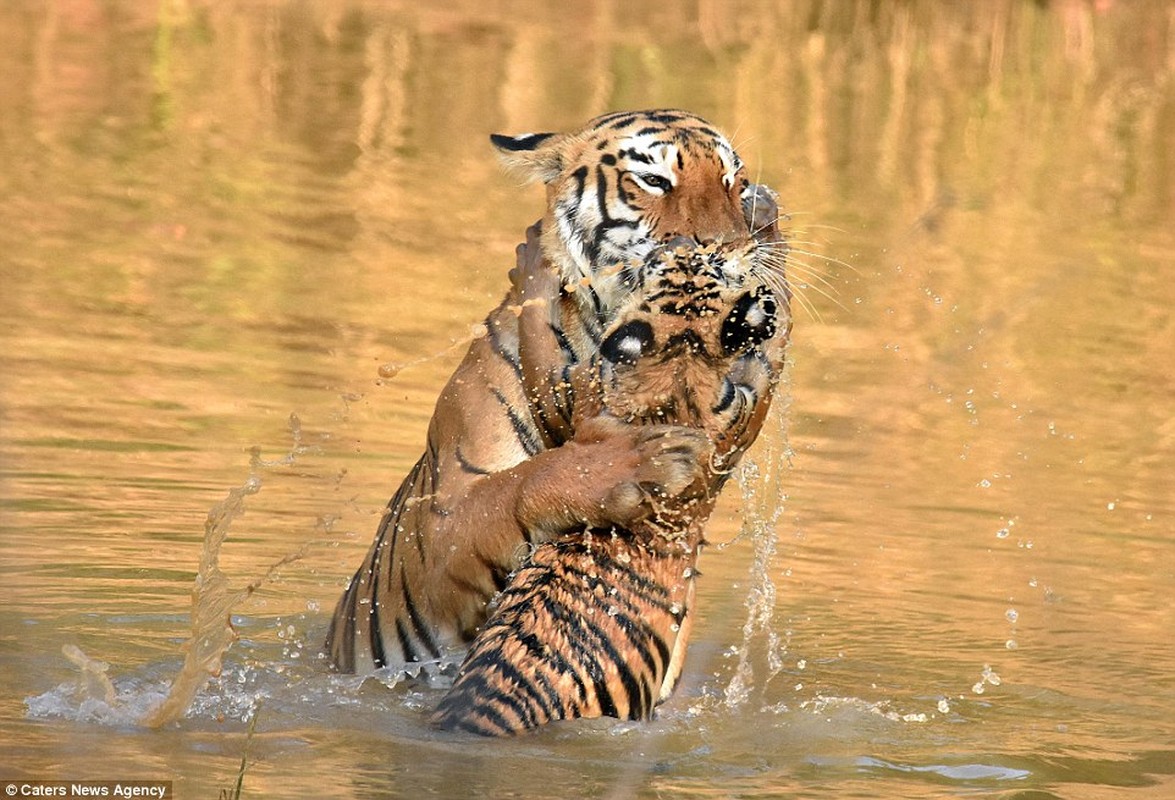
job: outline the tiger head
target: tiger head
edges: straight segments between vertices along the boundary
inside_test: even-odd
[[[529,178],[542,181],[547,187],[548,203],[543,225],[543,253],[559,269],[565,284],[590,287],[595,310],[606,317],[632,289],[637,271],[650,252],[675,236],[687,237],[698,243],[742,243],[751,240],[748,205],[754,194],[740,159],[726,138],[700,117],[677,109],[611,113],[594,119],[571,133],[536,133],[513,136],[490,136],[506,164]]]
[[[630,423],[672,423],[705,429],[721,457],[741,441],[752,420],[764,413],[777,375],[773,358],[763,351],[769,340],[782,346],[790,333],[791,321],[786,284],[780,293],[748,275],[739,262],[750,254],[747,246],[709,245],[699,247],[690,240],[675,240],[650,254],[637,287],[616,314],[601,343],[595,370],[603,412]]]

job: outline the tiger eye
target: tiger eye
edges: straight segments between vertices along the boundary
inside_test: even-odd
[[[733,310],[723,323],[720,338],[724,351],[730,355],[756,346],[774,335],[776,326],[777,302],[769,289],[760,287],[745,294],[738,299]]]
[[[621,326],[606,338],[600,347],[600,354],[611,363],[631,365],[635,363],[643,353],[654,346],[654,336],[652,326],[644,320],[633,320]]]

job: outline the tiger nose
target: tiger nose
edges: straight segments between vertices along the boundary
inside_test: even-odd
[[[703,243],[734,241],[747,236],[747,223],[739,207],[723,198],[707,198],[693,204],[693,207],[686,209],[686,216],[692,224],[696,241]]]

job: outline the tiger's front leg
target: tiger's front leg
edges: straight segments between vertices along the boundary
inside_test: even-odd
[[[543,451],[513,468],[484,477],[470,486],[462,497],[440,502],[443,506],[435,535],[454,542],[463,535],[475,544],[471,550],[456,549],[448,558],[448,570],[457,574],[468,568],[465,558],[514,567],[508,556],[521,542],[543,543],[570,531],[619,525],[631,526],[653,515],[662,500],[690,497],[703,493],[712,446],[705,433],[696,429],[667,425],[629,426],[605,416],[584,422],[575,440],[555,449]]]
[[[629,527],[653,514],[661,499],[682,497],[690,487],[695,495],[702,491],[703,466],[713,445],[698,429],[668,425],[631,426],[603,413],[593,371],[584,363],[553,368],[564,360],[557,334],[560,303],[566,302],[558,276],[541,252],[541,222],[527,228],[526,241],[516,249],[516,265],[510,272],[513,300],[518,310],[519,360],[524,391],[530,400],[532,411],[551,439],[573,438],[573,445],[594,450],[582,460],[560,460],[561,468],[538,470],[520,490],[517,519],[536,541],[551,539],[569,530],[614,525]]]
[[[706,469],[713,446],[702,430],[668,425],[631,426],[609,417],[599,417],[582,422],[575,441],[560,448],[574,451],[546,469],[532,470],[519,487],[515,518],[533,542],[551,540],[569,531],[618,525],[629,528],[655,514],[660,503],[705,494]]]
[[[576,301],[566,294],[556,270],[544,256],[541,245],[542,221],[527,228],[525,242],[516,248],[516,266],[510,270],[511,292],[510,298],[518,315],[518,363],[522,387],[534,420],[546,447],[555,448],[575,437],[575,399],[577,394],[594,395],[594,390],[588,385],[590,378],[566,351],[560,339],[563,313],[576,314]]]

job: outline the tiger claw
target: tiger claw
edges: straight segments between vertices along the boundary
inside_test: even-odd
[[[660,502],[682,496],[692,487],[704,479],[706,464],[709,458],[711,443],[704,433],[696,429],[681,427],[656,425],[635,428],[634,437],[638,460],[632,475],[617,484],[608,492],[603,509],[610,522],[627,526],[651,516]]]
[[[557,295],[559,284],[558,275],[543,254],[541,244],[541,221],[527,228],[525,243],[518,245],[515,250],[516,264],[509,272],[509,277],[516,302],[520,303],[542,299],[549,299]]]

